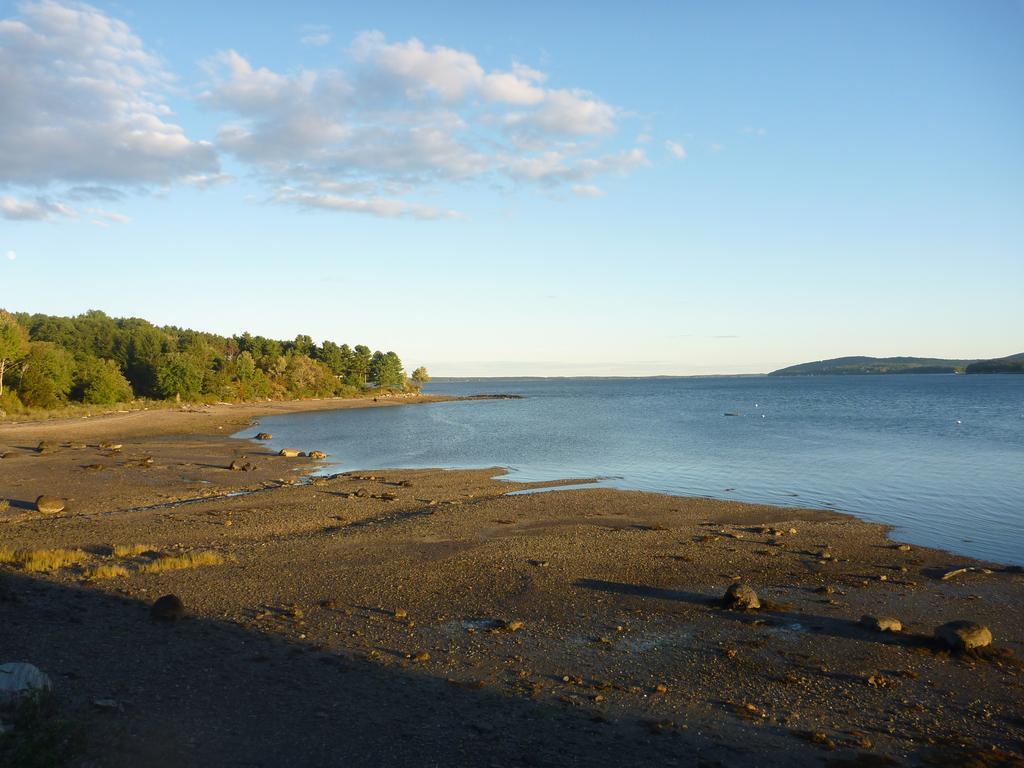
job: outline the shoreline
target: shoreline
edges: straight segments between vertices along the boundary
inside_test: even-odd
[[[694,757],[731,766],[818,765],[827,758],[959,765],[981,754],[1014,766],[1024,734],[1022,573],[938,550],[897,545],[886,526],[838,512],[598,488],[519,494],[513,492],[559,485],[496,479],[499,470],[364,469],[311,477],[316,460],[279,457],[259,442],[230,436],[259,415],[407,402],[323,401],[171,411],[0,428],[0,497],[13,500],[0,514],[0,549],[81,551],[80,561],[35,574],[14,563],[0,566],[0,661],[30,661],[52,677],[61,714],[91,734],[74,765],[222,763],[419,765],[427,762],[527,764],[597,764],[616,753],[619,765],[690,764]],[[998,651],[962,657],[936,650],[930,639],[936,625],[962,617],[990,626]],[[763,600],[761,611],[724,611],[716,601],[737,579],[751,585]],[[190,617],[167,627],[148,620],[148,604],[166,592],[180,596]],[[862,614],[898,617],[904,632],[879,634],[859,624]],[[69,498],[66,512],[45,516],[30,507],[40,492]],[[59,444],[53,452],[34,452],[39,439]],[[232,460],[256,465],[251,471],[230,471]],[[101,440],[117,440],[120,450],[97,449]],[[977,569],[942,578],[960,566]],[[176,571],[153,565],[184,562]]]

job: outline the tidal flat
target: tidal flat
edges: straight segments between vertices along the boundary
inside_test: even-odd
[[[30,662],[51,678],[56,711],[78,734],[71,765],[723,765],[1021,765],[1024,734],[1022,569],[894,542],[885,527],[834,512],[584,487],[510,495],[551,484],[502,481],[501,470],[361,469],[324,477],[311,474],[322,461],[277,455],[262,442],[228,437],[266,413],[376,404],[334,401],[130,413],[100,418],[0,426],[0,580],[0,662]],[[959,652],[936,638],[937,627],[959,619],[990,628],[992,645]],[[755,590],[759,608],[731,607],[721,599],[737,583]],[[150,606],[171,593],[182,609],[154,618]],[[34,501],[43,494],[66,501],[60,512],[39,512]],[[294,445],[305,454],[321,446]]]

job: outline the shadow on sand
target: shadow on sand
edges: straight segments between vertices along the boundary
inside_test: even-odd
[[[720,744],[711,736],[675,732],[655,735],[637,718],[617,720],[593,710],[505,694],[492,688],[461,685],[445,681],[442,665],[427,668],[370,662],[213,619],[187,618],[171,624],[152,622],[147,604],[84,587],[62,585],[16,573],[0,571],[0,662],[27,660],[51,675],[60,711],[88,735],[78,764],[96,766],[426,766],[757,765],[756,734],[741,747]],[[813,761],[808,753],[772,763]]]

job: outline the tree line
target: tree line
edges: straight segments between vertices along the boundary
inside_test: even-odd
[[[430,378],[425,368],[417,368],[408,379],[399,355],[326,340],[318,346],[309,335],[300,335],[288,342],[245,333],[229,337],[170,326],[159,327],[140,318],[113,318],[95,309],[74,317],[8,312],[0,309],[0,409],[13,414],[26,407],[57,408],[70,402],[109,405],[141,398],[212,402],[358,395],[372,389],[391,390],[417,389]]]

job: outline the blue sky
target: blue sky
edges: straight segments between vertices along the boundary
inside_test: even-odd
[[[425,363],[435,375],[740,373],[838,355],[996,356],[1024,351],[1024,45],[1024,3],[921,2],[549,3],[173,3],[0,3],[0,255],[0,307],[71,315],[89,308],[226,333],[245,330],[285,339],[300,333],[398,351],[410,367]]]

